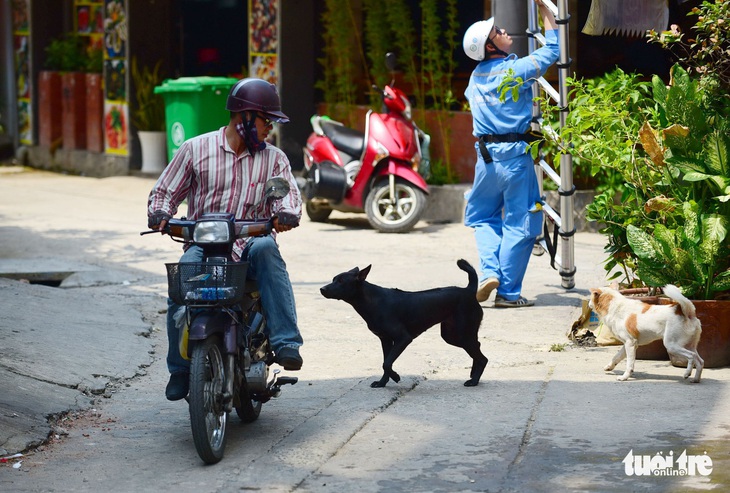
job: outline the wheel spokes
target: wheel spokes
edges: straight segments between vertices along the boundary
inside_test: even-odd
[[[386,220],[397,222],[407,218],[413,209],[415,200],[408,190],[401,187],[396,187],[396,196],[394,201],[390,196],[387,189],[384,189],[384,193],[376,202],[381,216]]]
[[[207,380],[204,387],[206,417],[205,418],[209,439],[211,444],[219,444],[223,438],[226,421],[226,414],[222,407],[223,387],[223,364],[217,352],[213,348],[207,355],[206,368],[206,374]]]

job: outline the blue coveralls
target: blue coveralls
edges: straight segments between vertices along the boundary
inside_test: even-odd
[[[525,142],[517,142],[486,144],[493,161],[485,165],[477,142],[475,146],[477,157],[473,187],[468,195],[465,213],[465,225],[473,228],[480,258],[480,282],[493,276],[500,281],[496,294],[509,301],[519,299],[524,277],[535,240],[542,230],[543,215],[536,203],[540,202],[539,189],[533,163]],[[505,58],[489,59],[480,62],[472,73],[465,94],[472,109],[474,136],[514,133],[524,133],[529,130],[532,113],[531,79],[541,76],[560,56],[556,29],[545,32],[547,44],[522,59],[513,54]],[[508,95],[504,103],[500,102],[497,87],[510,68],[516,77],[520,77],[526,82],[519,88],[520,94],[516,102]]]

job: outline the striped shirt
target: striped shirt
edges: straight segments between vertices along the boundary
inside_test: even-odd
[[[225,138],[226,126],[222,128],[190,139],[184,142],[157,181],[148,197],[148,214],[161,211],[174,216],[180,203],[187,199],[187,219],[195,220],[206,213],[232,213],[238,219],[266,219],[279,212],[286,212],[301,218],[301,197],[287,157],[280,149],[268,144],[263,151],[258,151],[253,157],[247,149],[238,157]],[[264,201],[265,182],[272,177],[283,177],[290,183],[291,191],[284,199]],[[248,239],[238,239],[233,249],[235,256],[239,257]]]

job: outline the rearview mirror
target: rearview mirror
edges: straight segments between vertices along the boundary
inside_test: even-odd
[[[285,179],[280,177],[276,177],[268,180],[265,185],[266,190],[265,195],[266,199],[280,199],[286,196],[290,191],[290,186],[289,182]]]

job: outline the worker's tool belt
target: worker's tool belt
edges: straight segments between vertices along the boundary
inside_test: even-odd
[[[543,139],[542,134],[531,131],[526,133],[489,134],[479,136],[479,149],[483,159],[487,165],[493,161],[493,160],[487,149],[485,144],[490,143],[499,143],[522,142],[530,143]]]

